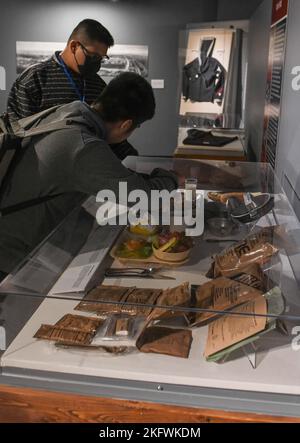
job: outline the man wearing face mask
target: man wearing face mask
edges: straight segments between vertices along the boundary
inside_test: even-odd
[[[113,38],[107,29],[95,20],[85,19],[77,25],[71,34],[65,48],[62,52],[57,51],[51,58],[28,68],[19,76],[13,85],[8,98],[7,109],[11,121],[20,119],[57,105],[61,105],[78,100],[91,104],[99,95],[105,87],[105,83],[97,73],[100,68],[102,60],[107,58],[107,49],[115,44]]]
[[[8,98],[7,111],[11,121],[18,120],[57,105],[61,105],[79,100],[91,105],[107,85],[97,73],[100,69],[102,61],[108,58],[107,54],[108,48],[114,45],[114,40],[108,30],[97,21],[90,19],[85,19],[78,24],[71,34],[65,48],[62,52],[57,51],[50,59],[32,66],[25,70],[17,79],[13,85]],[[127,140],[120,144],[111,146],[115,154],[122,160],[129,155],[139,155],[136,150]]]

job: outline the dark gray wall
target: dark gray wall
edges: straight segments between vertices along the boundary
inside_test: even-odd
[[[293,90],[292,83],[296,76],[291,74],[294,67],[298,67],[298,75],[300,71],[300,57],[299,52],[300,30],[299,24],[300,22],[300,0],[290,0],[289,4],[288,27],[286,54],[282,98],[281,115],[277,151],[276,172],[300,220],[300,127],[299,123],[300,107],[300,100],[299,77],[296,82],[297,90]]]
[[[218,9],[217,20],[232,20],[249,19],[256,9],[261,4],[263,0],[218,0]]]
[[[265,0],[255,12],[250,20],[248,43],[248,74],[246,118],[246,141],[250,157],[259,161],[262,144],[265,99],[268,62],[270,31],[272,4],[272,0]]]
[[[73,28],[81,19],[88,17],[97,19],[110,29],[117,43],[149,45],[149,78],[165,79],[165,90],[156,90],[157,112],[154,120],[145,124],[132,138],[134,144],[142,154],[160,155],[167,155],[173,152],[177,143],[177,122],[178,42],[179,30],[184,28],[187,23],[216,20],[217,8],[217,0],[160,0],[134,1],[126,0],[116,3],[105,1],[47,1],[43,0],[33,1],[9,0],[1,10],[0,21],[0,36],[1,40],[0,65],[4,66],[7,72],[7,90],[16,78],[16,63],[15,48],[17,40],[32,41],[65,41]],[[4,110],[8,92],[0,91],[0,111]]]

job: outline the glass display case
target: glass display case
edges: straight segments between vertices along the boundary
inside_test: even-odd
[[[179,123],[177,148],[175,152],[177,157],[198,156],[196,158],[245,160],[244,147],[244,129],[248,58],[248,22],[229,22],[225,24],[194,24],[188,25],[186,30],[180,32],[179,41],[179,85],[178,90],[179,106]]]
[[[178,227],[174,220],[177,212],[173,209],[170,226],[147,226],[146,233],[124,226],[99,226],[95,218],[99,205],[92,196],[75,210],[0,284],[0,382],[79,393],[190,406],[300,417],[300,225],[270,166],[266,164],[131,157],[125,160],[126,167],[142,173],[149,173],[157,166],[178,171],[184,183],[196,185],[194,215],[191,226],[184,225],[179,237],[173,240]],[[189,237],[188,247],[177,248],[185,230],[194,228],[197,217],[201,220],[201,232]],[[132,254],[133,245],[139,242],[141,247],[152,246],[145,257]],[[124,244],[132,246],[131,254],[124,256]],[[178,259],[172,261],[172,255],[179,254]]]

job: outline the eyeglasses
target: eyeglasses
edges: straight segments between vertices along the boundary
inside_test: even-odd
[[[95,60],[102,62],[104,60],[109,60],[110,57],[107,55],[100,55],[97,53],[89,51],[83,44],[79,42],[80,45],[85,55],[91,57]]]

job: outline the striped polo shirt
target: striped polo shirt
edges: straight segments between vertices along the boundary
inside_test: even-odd
[[[7,109],[10,119],[15,120],[29,116],[53,106],[66,104],[80,99],[73,85],[71,84],[58,60],[59,50],[50,59],[34,65],[26,69],[17,79],[13,85],[8,98]],[[106,85],[103,79],[97,74],[83,79],[79,74],[72,72],[72,76],[77,88],[85,97],[85,102],[90,105],[99,95],[103,90]]]

